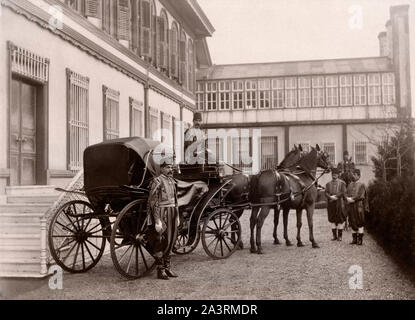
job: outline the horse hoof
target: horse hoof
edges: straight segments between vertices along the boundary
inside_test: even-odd
[[[288,239],[286,242],[286,246],[292,246],[292,244]]]
[[[237,250],[243,250],[244,248],[244,246],[242,242],[240,242],[237,246]]]
[[[304,247],[304,244],[300,241],[297,242],[297,247]]]
[[[312,243],[312,248],[320,248],[320,246],[315,242]]]
[[[264,254],[263,250],[262,249],[258,249],[257,252],[257,254]]]
[[[277,239],[275,240],[274,241],[274,245],[280,245],[281,244],[279,240]]]
[[[251,248],[250,251],[250,253],[257,253],[257,249],[253,248]]]

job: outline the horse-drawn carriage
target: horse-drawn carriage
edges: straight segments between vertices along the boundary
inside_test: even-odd
[[[111,256],[114,266],[121,275],[129,279],[138,278],[150,272],[155,265],[151,242],[148,236],[147,200],[149,192],[148,187],[150,181],[160,170],[152,156],[159,143],[151,140],[135,137],[107,141],[88,147],[84,153],[84,184],[82,189],[64,191],[84,195],[85,199],[68,201],[55,210],[49,226],[49,249],[54,260],[66,271],[74,273],[84,272],[94,267],[105,252],[106,242],[109,242]],[[201,239],[206,254],[216,259],[227,258],[237,249],[241,235],[241,228],[238,217],[233,211],[227,208],[225,201],[231,185],[231,179],[223,177],[221,173],[222,167],[218,164],[209,165],[182,165],[176,168],[174,177],[181,181],[187,181],[182,191],[183,197],[179,199],[179,208],[180,224],[176,242],[169,244],[174,248],[165,248],[166,252],[171,249],[178,254],[188,253],[194,250]],[[202,196],[189,198],[186,194],[186,188],[193,183],[206,186],[208,190]]]

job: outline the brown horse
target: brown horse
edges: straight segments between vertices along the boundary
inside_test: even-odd
[[[253,206],[250,220],[251,234],[251,252],[260,254],[263,253],[261,242],[261,230],[265,220],[268,215],[271,208],[274,208],[274,243],[279,243],[276,234],[276,222],[278,225],[279,208],[279,204],[271,205],[268,204],[279,201],[283,209],[284,237],[287,245],[291,245],[288,236],[287,228],[288,226],[288,214],[290,209],[296,209],[297,215],[297,246],[303,246],[301,239],[300,232],[302,224],[302,210],[306,208],[309,231],[309,238],[314,249],[319,247],[313,236],[313,216],[317,194],[316,180],[315,176],[317,166],[327,170],[330,165],[328,161],[328,155],[320,150],[318,145],[299,160],[295,174],[287,172],[270,171],[264,172],[259,176],[255,190],[255,197],[259,204],[264,204],[259,206]]]

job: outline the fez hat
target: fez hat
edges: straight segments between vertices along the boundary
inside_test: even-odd
[[[202,121],[202,114],[199,112],[195,112],[197,113],[194,113],[193,117],[193,121],[197,120]]]
[[[171,155],[167,155],[163,157],[160,160],[160,167],[164,167],[164,166],[173,164],[173,156]]]
[[[356,169],[355,168],[354,173],[360,176],[361,174],[361,173],[360,169]]]
[[[345,155],[349,156],[349,154],[347,150],[346,150],[343,152],[343,156],[347,156]]]
[[[334,174],[339,174],[340,172],[341,171],[337,168],[332,168],[331,173]]]

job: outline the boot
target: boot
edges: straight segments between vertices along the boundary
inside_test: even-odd
[[[357,233],[352,233],[353,240],[352,241],[350,244],[352,245],[357,244]]]
[[[168,277],[178,277],[178,275],[174,272],[171,270],[170,257],[166,258],[165,257],[164,264],[164,268],[165,272]]]
[[[333,237],[331,240],[334,241],[338,239],[337,234],[337,229],[332,229]]]
[[[357,241],[357,245],[363,245],[363,234],[358,234]]]
[[[339,229],[338,231],[338,235],[337,239],[338,241],[342,241],[342,234],[343,230]]]
[[[164,265],[163,263],[163,259],[161,258],[156,258],[157,274],[157,278],[160,279],[165,280],[169,280],[169,278],[165,271]]]

